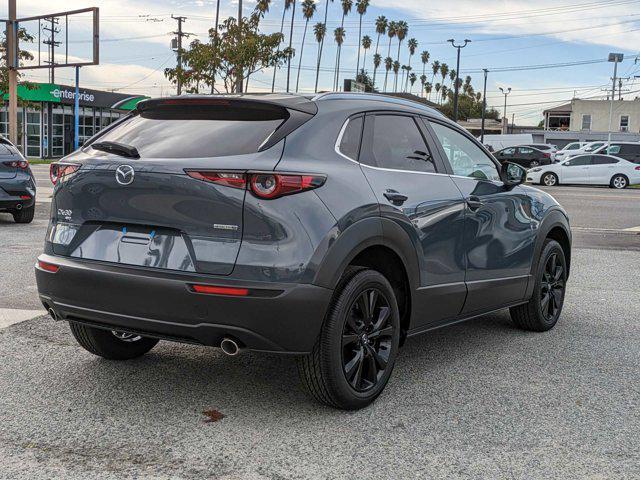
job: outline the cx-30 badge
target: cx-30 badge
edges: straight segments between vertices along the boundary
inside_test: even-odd
[[[117,183],[124,186],[129,185],[134,181],[135,173],[133,167],[129,165],[121,165],[116,169],[115,176]]]

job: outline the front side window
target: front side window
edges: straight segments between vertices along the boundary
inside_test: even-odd
[[[611,144],[607,149],[607,154],[614,155],[619,154],[621,150],[621,145],[615,145]]]
[[[627,115],[621,115],[620,118],[620,131],[621,131],[625,132],[629,130],[629,116]]]
[[[345,156],[353,160],[357,161],[358,159],[363,122],[363,116],[350,118],[343,132],[339,145],[339,151]]]
[[[461,133],[451,128],[432,121],[431,125],[443,149],[455,175],[464,176],[478,179],[487,180],[499,181],[500,177],[497,166],[487,155],[483,150],[470,139]]]
[[[598,149],[604,145],[604,143],[595,143],[589,146],[584,149],[585,152],[592,152]]]
[[[584,130],[591,130],[591,115],[589,114],[584,114],[586,115],[582,115],[582,124],[581,129]]]
[[[500,152],[504,155],[514,155],[515,153],[515,148],[508,148]]]
[[[408,116],[392,115],[376,115],[372,117],[373,121],[372,140],[369,153],[361,162],[369,165],[388,169],[432,173],[437,171],[432,157],[414,119]]]

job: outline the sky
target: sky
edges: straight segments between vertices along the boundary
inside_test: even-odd
[[[542,111],[577,98],[604,98],[611,87],[612,65],[606,61],[609,52],[624,52],[625,60],[619,67],[619,76],[628,77],[622,88],[623,98],[632,99],[640,93],[640,63],[634,63],[640,43],[640,0],[515,0],[450,0],[446,2],[429,0],[372,0],[363,21],[363,32],[374,39],[374,46],[367,54],[366,70],[373,72],[372,57],[376,38],[374,24],[376,17],[383,15],[390,20],[404,20],[410,25],[407,38],[415,38],[420,44],[412,62],[418,76],[423,72],[418,53],[426,49],[432,58],[455,68],[455,50],[446,39],[470,39],[471,43],[462,50],[460,75],[470,75],[476,92],[483,89],[483,68],[488,69],[487,104],[503,111],[504,98],[498,89],[511,87],[506,114],[520,125],[536,125],[542,118]],[[175,65],[176,57],[169,45],[177,24],[171,14],[187,17],[183,29],[194,38],[206,39],[207,30],[213,26],[216,3],[211,0],[58,0],[18,0],[18,18],[94,6],[100,7],[100,65],[83,67],[80,74],[82,87],[153,96],[175,95],[175,88],[164,76],[164,68]],[[301,61],[300,92],[313,92],[317,46],[312,31],[313,24],[323,20],[327,0],[316,0],[318,10],[310,22]],[[345,19],[346,37],[342,52],[341,71],[351,79],[355,73],[358,39],[358,16],[354,9]],[[85,15],[69,22],[69,59],[89,58],[90,20]],[[325,41],[319,89],[331,89],[337,47],[331,33]],[[280,29],[284,0],[273,0],[261,26],[262,32],[271,33]],[[264,70],[250,77],[249,91],[270,91],[273,70]],[[328,31],[332,32],[340,24],[342,13],[340,1],[328,2]],[[293,45],[299,53],[305,21],[298,4],[294,21]],[[220,0],[221,19],[237,15],[238,0]],[[56,70],[56,82],[71,85],[74,81],[73,69],[61,68]],[[47,70],[25,70],[24,79],[47,82]],[[285,91],[287,68],[277,71],[276,90]],[[249,15],[255,6],[255,1],[243,0],[244,14]],[[294,87],[300,55],[292,63],[291,83]],[[32,22],[23,25],[37,38],[38,25]],[[388,38],[382,37],[380,51],[384,59],[388,46]],[[407,63],[408,50],[404,42],[401,63]],[[3,1],[0,17],[7,18],[7,8]],[[22,47],[38,53],[36,44]],[[393,39],[392,53],[397,51],[397,41]],[[431,80],[431,67],[427,65],[427,77]],[[285,25],[290,26],[290,10]]]

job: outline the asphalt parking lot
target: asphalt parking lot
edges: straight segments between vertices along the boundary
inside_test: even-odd
[[[549,190],[570,213],[575,237],[572,270],[563,314],[556,329],[540,335],[514,329],[505,311],[409,340],[400,355],[394,374],[384,394],[369,408],[348,414],[314,404],[299,390],[294,361],[287,357],[246,353],[230,359],[216,349],[162,342],[144,358],[122,363],[111,362],[91,356],[75,343],[66,325],[41,314],[34,281],[33,263],[42,246],[50,206],[43,197],[32,225],[15,225],[7,214],[0,214],[0,392],[0,478],[221,478],[225,479],[370,478],[640,478],[640,405],[640,341],[638,272],[640,268],[640,190],[614,191],[607,188],[557,187]],[[217,423],[206,423],[202,412],[212,408],[226,415]],[[38,177],[46,176],[46,168],[36,167]],[[42,179],[41,195],[46,196],[46,179]]]

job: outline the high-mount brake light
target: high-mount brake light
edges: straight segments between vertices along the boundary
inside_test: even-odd
[[[259,198],[266,199],[272,199],[309,190],[320,187],[324,184],[326,177],[322,175],[304,174],[283,174],[256,172],[249,172],[245,173],[235,172],[227,172],[197,171],[187,170],[186,173],[193,178],[217,184],[235,188],[248,189],[254,195]]]
[[[51,182],[55,185],[65,176],[75,172],[80,168],[80,165],[74,164],[67,164],[58,162],[50,164],[50,178]]]
[[[2,163],[6,166],[20,169],[25,170],[28,168],[29,164],[27,160],[15,160],[11,161],[6,161]]]

